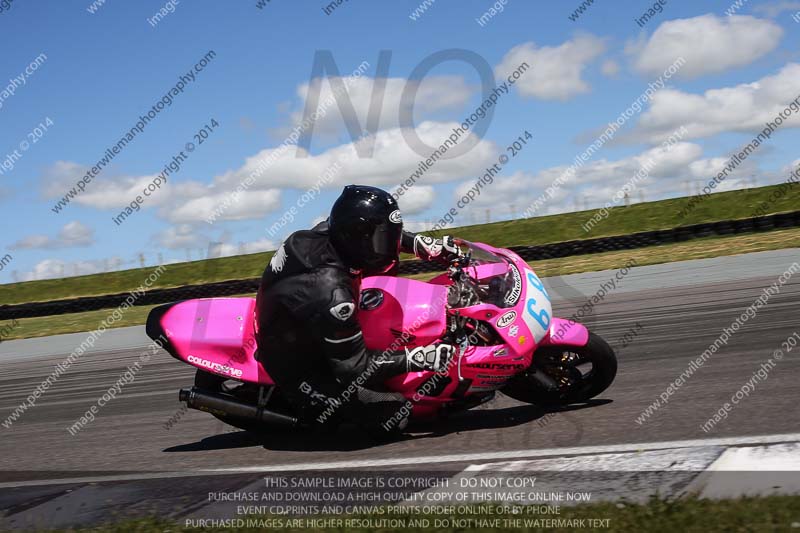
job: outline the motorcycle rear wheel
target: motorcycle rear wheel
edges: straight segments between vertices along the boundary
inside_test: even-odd
[[[617,370],[617,358],[611,346],[601,337],[589,331],[588,343],[584,347],[547,346],[537,350],[534,354],[531,369],[545,374],[558,385],[557,390],[548,390],[532,377],[530,371],[515,376],[500,390],[506,395],[519,401],[546,407],[552,407],[584,402],[604,392],[614,380]],[[578,366],[591,364],[591,369],[584,373]]]

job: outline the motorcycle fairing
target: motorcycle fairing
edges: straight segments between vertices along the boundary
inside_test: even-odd
[[[446,331],[446,320],[447,287],[409,279],[389,276],[375,276],[363,279],[361,285],[362,292],[368,289],[380,290],[383,295],[379,304],[368,309],[360,309],[357,316],[362,328],[366,347],[372,350],[384,350],[388,348],[399,350],[407,346],[411,347],[428,345],[440,339]]]
[[[172,356],[191,365],[212,373],[248,382],[268,385],[275,384],[254,356],[257,347],[254,332],[255,298],[211,298],[190,300],[161,306],[153,310],[148,318],[147,331],[151,337],[164,334],[169,341],[168,350]]]
[[[512,377],[529,366],[532,359],[531,351],[524,357],[519,356],[506,345],[493,346],[470,346],[457,363],[453,363],[447,374],[440,374],[430,371],[414,372],[397,376],[387,380],[386,385],[389,390],[400,392],[412,402],[415,416],[424,416],[429,413],[435,413],[441,406],[454,400],[456,391],[462,385],[459,376],[469,384],[463,392],[469,394],[499,390]],[[438,387],[435,382],[447,381],[446,387]]]
[[[481,243],[472,243],[473,246],[504,257],[511,261],[520,274],[521,290],[518,301],[512,307],[502,308],[486,303],[466,309],[458,309],[463,315],[482,320],[488,320],[514,353],[520,356],[528,357],[549,334],[553,320],[551,302],[543,284],[529,265],[518,255],[508,250],[500,249]],[[468,268],[475,278],[482,280],[506,273],[508,268],[505,264],[491,263]],[[429,283],[445,285],[452,283],[445,273],[431,279]],[[514,318],[508,319],[513,312]]]
[[[457,365],[453,365],[447,374],[441,375],[430,372],[414,372],[394,377],[385,383],[388,389],[401,392],[412,401],[414,416],[434,415],[446,404],[473,394],[488,394],[502,387],[507,380],[529,366],[538,346],[555,345],[584,346],[588,340],[588,332],[584,326],[550,316],[550,305],[539,279],[517,254],[485,245],[477,245],[513,261],[522,278],[522,291],[515,305],[505,308],[486,303],[458,310],[463,315],[487,321],[495,327],[505,343],[493,346],[469,346]],[[255,300],[251,298],[216,298],[186,301],[159,307],[152,311],[147,324],[148,335],[153,339],[163,334],[168,338],[167,349],[176,358],[206,371],[247,382],[269,385],[274,383],[255,358],[254,317]],[[380,297],[373,296],[358,313],[367,347],[374,350],[395,349],[430,344],[440,340],[447,328],[447,294],[450,281],[444,274],[427,283],[403,278],[381,276],[365,278],[361,285],[362,291],[371,289],[380,291]],[[543,308],[548,317],[548,327],[539,331],[532,317],[525,317],[531,293],[537,307],[533,309],[541,317]],[[472,274],[480,280],[503,273],[500,264],[478,265]],[[516,326],[515,335],[510,334],[511,326]],[[505,316],[514,311],[515,317]]]
[[[582,347],[588,343],[589,333],[587,328],[582,324],[566,319],[558,318],[554,318],[550,326],[549,334],[540,345],[542,346],[553,345],[565,346]]]

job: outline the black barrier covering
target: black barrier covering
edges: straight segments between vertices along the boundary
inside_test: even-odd
[[[0,306],[0,320],[57,315],[105,309],[111,309],[119,306],[129,297],[130,293],[120,293],[118,294],[78,298],[52,301]],[[133,302],[133,306],[152,305],[197,298],[220,297],[257,292],[260,279],[254,279],[225,281],[201,285],[187,286],[163,289],[151,289],[142,294]]]
[[[513,246],[509,248],[528,261],[532,261],[629,249],[633,249],[685,241],[698,238],[756,232],[800,226],[800,211],[765,216],[684,226],[671,229],[642,232],[626,235],[569,241],[535,246]],[[0,306],[0,320],[6,320],[55,315],[114,308],[122,304],[130,293],[119,294],[63,300]],[[219,297],[256,292],[259,284],[259,278],[255,278],[163,289],[151,289],[134,301],[135,306],[160,304],[189,299]],[[441,266],[434,263],[412,260],[400,262],[399,274],[417,274],[441,271]]]

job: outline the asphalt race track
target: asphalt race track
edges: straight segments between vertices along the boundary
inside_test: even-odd
[[[282,432],[260,440],[196,411],[187,412],[170,430],[164,424],[178,411],[177,390],[192,383],[194,370],[163,353],[153,357],[117,399],[101,409],[97,419],[73,437],[67,430],[138,356],[147,342],[141,327],[109,332],[100,351],[88,353],[10,428],[0,427],[0,510],[11,519],[48,506],[48,502],[80,487],[100,500],[125,488],[145,513],[141,494],[161,498],[162,509],[179,505],[180,497],[197,500],[207,493],[258,479],[257,471],[273,468],[302,470],[339,462],[344,466],[419,467],[421,457],[430,458],[424,467],[456,470],[481,460],[452,457],[460,455],[523,452],[536,457],[536,450],[706,439],[800,433],[800,348],[786,356],[725,419],[707,434],[700,428],[800,326],[800,275],[795,274],[756,316],[752,318],[648,420],[640,425],[635,420],[700,353],[800,256],[800,249],[634,268],[584,322],[616,347],[620,369],[615,384],[592,404],[551,414],[500,395],[493,402],[434,426],[420,427],[407,440],[381,445],[351,437],[323,439]],[[85,335],[81,334],[43,340],[13,341],[0,344],[0,421],[13,411]],[[557,316],[569,316],[615,274],[608,271],[545,280],[552,294]],[[197,470],[229,469],[237,475],[196,476]],[[111,482],[104,491],[76,477]],[[634,327],[636,334],[624,348],[622,336]],[[74,515],[90,521],[93,516],[74,510]]]

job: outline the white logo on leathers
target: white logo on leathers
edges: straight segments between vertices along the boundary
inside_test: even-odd
[[[270,264],[271,269],[275,274],[280,273],[283,269],[287,259],[287,254],[283,243],[275,253],[271,259]]]
[[[342,321],[346,321],[353,315],[355,308],[355,304],[352,302],[345,302],[335,306],[330,309],[330,313],[336,318]]]

